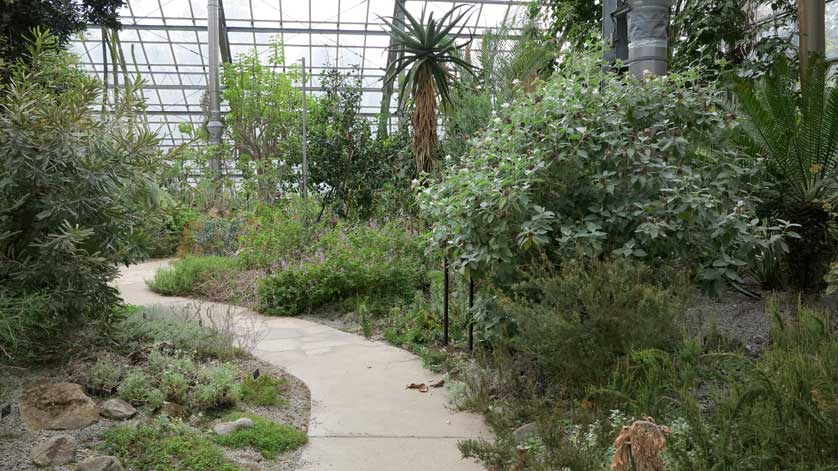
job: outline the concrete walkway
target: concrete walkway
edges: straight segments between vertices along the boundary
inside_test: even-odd
[[[206,309],[233,309],[247,325],[254,326],[257,336],[254,355],[283,368],[306,383],[311,390],[312,408],[308,444],[302,454],[303,470],[366,471],[424,471],[430,469],[449,471],[481,470],[482,466],[460,459],[457,442],[465,438],[491,437],[480,416],[450,411],[444,387],[424,393],[404,388],[410,382],[424,382],[441,377],[423,368],[421,359],[403,350],[315,323],[299,319],[261,316],[245,309],[212,303],[202,303]],[[124,269],[117,283],[125,302],[138,305],[175,307],[196,303],[191,299],[160,296],[148,290],[145,284],[166,261],[153,261]]]

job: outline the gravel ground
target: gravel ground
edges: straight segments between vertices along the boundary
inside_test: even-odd
[[[22,391],[43,382],[61,382],[69,380],[66,374],[61,368],[35,369],[24,369],[0,367],[0,389],[4,390],[0,398],[0,404],[11,404],[11,414],[0,419],[0,466],[5,471],[21,471],[40,470],[31,462],[31,450],[34,445],[53,436],[65,434],[75,437],[79,444],[76,460],[80,461],[95,454],[94,449],[98,442],[98,436],[116,422],[102,417],[97,423],[80,430],[52,431],[43,431],[29,432],[21,421],[18,404]],[[52,467],[52,471],[71,471],[72,467],[64,466]]]
[[[690,303],[685,320],[688,329],[692,332],[699,331],[706,335],[714,323],[719,333],[740,343],[750,354],[759,355],[769,344],[769,335],[772,323],[772,315],[767,308],[770,298],[775,299],[782,315],[787,320],[792,318],[798,304],[802,303],[831,314],[834,321],[838,321],[838,296],[826,296],[815,299],[803,299],[787,293],[763,293],[761,299],[754,299],[734,291],[727,290],[717,300],[700,294]]]
[[[30,432],[21,422],[18,404],[22,391],[43,382],[53,383],[73,380],[65,367],[26,369],[0,367],[0,408],[11,404],[11,414],[0,419],[0,470],[5,471],[26,471],[41,470],[31,462],[31,450],[34,445],[55,435],[68,434],[77,439],[79,446],[75,463],[96,454],[95,449],[100,442],[99,438],[104,431],[118,422],[103,418],[91,426],[79,430]],[[235,362],[243,372],[250,372],[258,368],[262,374],[286,378],[288,386],[283,395],[288,404],[278,407],[260,407],[240,403],[240,409],[279,422],[289,424],[307,432],[310,413],[310,392],[303,382],[279,368],[256,359],[247,359]],[[291,471],[298,466],[300,450],[282,455],[274,460],[264,460],[256,450],[226,450],[228,458],[241,464],[247,469],[266,471]],[[74,465],[53,467],[50,471],[72,471]],[[93,398],[101,403],[102,398]],[[136,420],[144,420],[139,415]]]

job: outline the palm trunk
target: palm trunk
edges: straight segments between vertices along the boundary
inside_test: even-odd
[[[425,83],[415,98],[415,104],[412,119],[414,133],[413,140],[413,148],[418,172],[432,172],[435,166],[438,140],[437,134],[436,101],[436,94],[433,79],[429,72],[424,72],[421,77],[417,77],[420,83]]]

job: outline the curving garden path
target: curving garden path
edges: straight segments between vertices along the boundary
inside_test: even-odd
[[[246,309],[215,303],[201,303],[205,309],[233,310],[242,329],[252,329],[256,334],[254,354],[261,359],[283,368],[306,383],[311,391],[312,409],[308,433],[310,439],[302,454],[302,470],[369,471],[406,471],[434,469],[449,471],[481,470],[480,465],[460,459],[457,442],[465,438],[491,437],[479,415],[450,411],[445,388],[433,389],[426,393],[404,389],[410,382],[426,382],[440,377],[423,368],[421,359],[401,349],[301,319],[262,316]],[[188,298],[164,297],[150,291],[145,284],[166,261],[152,261],[123,269],[117,285],[126,303],[139,305],[176,307],[196,303]]]

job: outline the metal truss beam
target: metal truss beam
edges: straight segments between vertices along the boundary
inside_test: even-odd
[[[202,111],[184,110],[168,111],[148,110],[144,113],[149,116],[169,116],[173,115],[178,116],[203,116],[206,114]],[[358,115],[368,117],[377,117],[379,113],[371,112],[359,112]],[[149,105],[152,106],[160,106],[165,107],[168,105]],[[180,104],[176,106],[188,106]]]
[[[205,90],[207,86],[203,85],[182,84],[184,85],[152,84],[147,84],[149,83],[143,85],[142,89],[155,90]],[[326,90],[322,87],[316,86],[308,86],[306,87],[295,87],[299,90],[304,90],[308,92],[318,92]],[[361,91],[366,92],[382,92],[381,88],[375,87],[361,87]],[[108,86],[109,89],[117,88],[113,84],[109,83]],[[119,88],[123,88],[121,85]]]
[[[358,30],[331,28],[274,27],[260,26],[229,26],[225,27],[228,32],[241,33],[292,34],[322,34],[370,36],[375,36],[390,37],[389,32],[382,30]],[[126,30],[149,31],[185,31],[189,32],[200,31],[206,31],[206,27],[193,25],[155,24],[137,24],[123,23],[121,29]],[[460,34],[458,37],[465,37],[478,39],[483,37],[485,33]],[[518,39],[520,35],[507,35],[505,39]],[[98,26],[88,25],[88,28],[93,28]]]
[[[229,39],[224,10],[223,0],[218,0],[219,28],[219,33],[220,47],[222,63],[232,63],[232,58]]]

